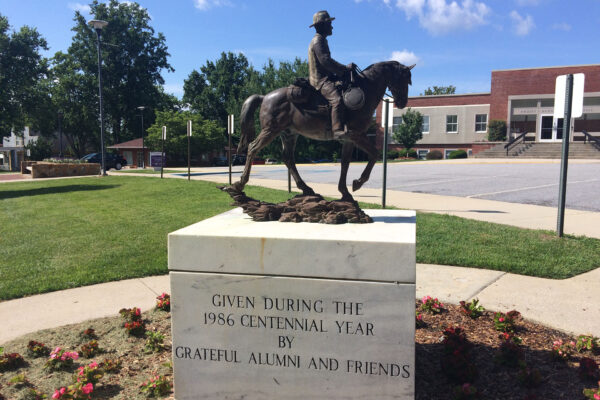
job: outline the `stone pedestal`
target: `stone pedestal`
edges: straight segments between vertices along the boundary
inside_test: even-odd
[[[376,221],[371,224],[330,225],[301,223],[253,222],[239,208],[169,234],[169,262],[172,303],[173,355],[176,399],[368,399],[412,399],[414,395],[415,349],[415,215],[414,211],[365,210]]]

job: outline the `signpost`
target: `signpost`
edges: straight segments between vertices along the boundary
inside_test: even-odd
[[[165,157],[164,146],[166,138],[166,134],[167,130],[166,126],[162,126],[162,141],[161,160],[161,180],[163,177],[163,170],[165,162]]]
[[[384,128],[383,158],[383,177],[382,200],[382,208],[386,209],[386,188],[387,184],[386,180],[387,176],[387,157],[388,139],[388,135],[389,125],[390,119],[389,104],[391,100],[388,97],[383,99],[384,104],[382,110],[382,121]]]
[[[568,159],[571,118],[581,117],[583,109],[583,98],[584,74],[580,73],[575,75],[571,74],[558,76],[556,80],[556,86],[554,106],[554,120],[564,117],[563,123],[562,142],[563,140],[562,150],[561,167],[559,187],[558,214],[557,223],[557,236],[562,238],[564,229],[564,217],[566,198]]]
[[[228,155],[229,177],[229,185],[233,184],[232,183],[232,163],[231,156],[232,140],[231,136],[234,132],[234,116],[235,115],[232,114],[228,115],[228,149],[227,151]]]
[[[187,124],[187,129],[188,149],[188,181],[190,181],[190,172],[191,168],[190,155],[190,148],[192,132],[192,121],[188,119]]]

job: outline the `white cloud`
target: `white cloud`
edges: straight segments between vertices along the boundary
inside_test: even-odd
[[[91,9],[89,5],[78,3],[68,3],[68,8],[74,11],[80,11],[78,12],[89,14],[91,11]]]
[[[231,6],[231,4],[229,0],[194,0],[194,6],[200,10],[205,11],[211,8],[216,7],[227,6]]]
[[[520,6],[535,6],[539,5],[541,0],[516,0],[517,4]]]
[[[524,36],[530,33],[530,32],[535,26],[533,19],[530,15],[526,15],[525,17],[521,16],[518,12],[513,10],[510,14],[510,16],[513,21],[514,25],[514,31],[516,35],[520,36]]]
[[[572,26],[569,24],[564,22],[562,23],[557,23],[553,24],[552,28],[556,30],[561,30],[566,32],[571,30]]]
[[[473,0],[463,0],[460,4],[456,1],[438,0],[397,0],[396,6],[405,12],[407,19],[417,17],[421,26],[434,35],[440,35],[460,30],[469,30],[477,26],[487,24],[486,18],[491,10],[488,6],[481,2],[477,2]]]
[[[405,65],[409,65],[416,64],[420,62],[420,58],[413,53],[415,52],[411,52],[405,49],[401,51],[396,51],[392,52],[391,59],[392,60],[397,61]]]

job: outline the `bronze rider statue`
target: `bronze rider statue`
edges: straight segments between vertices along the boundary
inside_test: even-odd
[[[345,129],[344,106],[340,89],[336,85],[336,81],[342,80],[348,73],[354,69],[355,65],[352,63],[346,66],[335,61],[331,56],[328,44],[326,37],[331,35],[333,30],[331,21],[335,19],[330,17],[327,11],[322,10],[314,14],[313,19],[313,24],[308,27],[315,27],[316,33],[309,46],[308,53],[309,77],[310,84],[326,98],[331,107],[332,130],[334,139],[344,139],[349,132]]]

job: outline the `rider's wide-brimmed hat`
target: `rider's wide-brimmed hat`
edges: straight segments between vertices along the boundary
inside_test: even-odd
[[[327,11],[323,10],[319,11],[313,15],[313,24],[308,27],[312,27],[320,23],[322,23],[332,21],[336,18],[335,17],[331,18]]]

